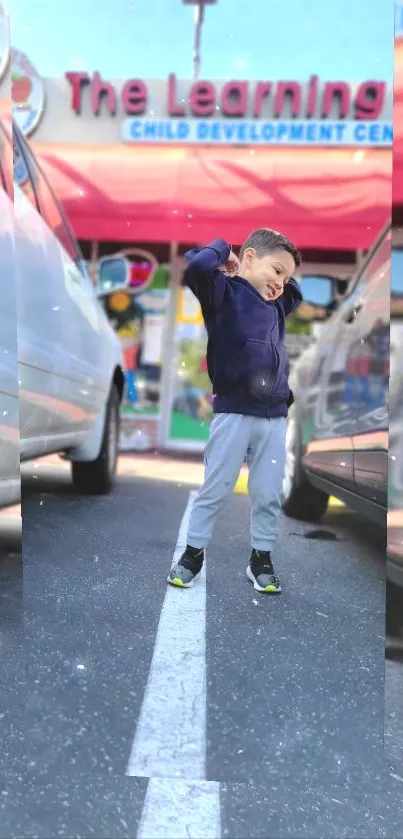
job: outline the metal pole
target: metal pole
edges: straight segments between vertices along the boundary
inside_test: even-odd
[[[195,19],[194,40],[193,63],[193,80],[197,80],[199,78],[201,62],[201,41],[202,27],[204,20],[204,12],[205,8],[203,0],[200,0],[195,7]]]
[[[175,394],[176,368],[176,318],[178,303],[178,299],[184,265],[178,254],[178,242],[170,242],[170,276],[168,309],[166,311],[162,346],[164,355],[161,373],[161,382],[157,444],[159,449],[165,449],[169,447],[171,415]]]

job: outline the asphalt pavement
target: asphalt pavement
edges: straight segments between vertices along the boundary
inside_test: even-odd
[[[23,484],[24,618],[22,622],[21,567],[12,551],[2,554],[2,597],[7,606],[1,622],[3,655],[2,704],[5,751],[1,756],[0,839],[67,837],[123,837],[151,839],[195,837],[347,839],[403,836],[402,781],[402,674],[399,660],[386,663],[387,760],[384,753],[385,685],[384,551],[381,536],[372,525],[335,506],[319,529],[283,518],[274,561],[284,592],[278,599],[256,594],[244,574],[248,556],[249,505],[246,495],[234,495],[218,522],[207,560],[205,593],[166,590],[166,579],[192,486],[179,461],[176,480],[141,478],[124,458],[116,491],[110,498],[79,498],[73,494],[66,465],[32,467]],[[126,777],[129,758],[152,699],[153,685],[163,685],[168,734],[174,737],[173,778]],[[204,771],[181,770],[181,730],[189,731],[186,766],[199,749]],[[188,701],[191,672],[200,685],[206,716]],[[169,807],[162,806],[167,783],[178,805],[174,821],[168,825]],[[159,794],[159,827],[143,820]],[[148,738],[142,734],[142,748],[157,749],[151,718]],[[192,657],[191,641],[203,628],[203,649]],[[205,812],[202,831],[192,826],[199,812]],[[218,807],[220,827],[212,827],[213,809]],[[184,618],[187,631],[174,635]],[[182,705],[170,699],[176,692]]]

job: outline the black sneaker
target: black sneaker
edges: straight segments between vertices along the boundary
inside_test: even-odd
[[[259,551],[253,548],[249,563],[246,572],[248,578],[254,585],[254,589],[259,592],[263,592],[271,594],[281,594],[281,587],[279,579],[275,575],[270,552]]]
[[[193,586],[194,582],[200,575],[204,559],[204,549],[196,549],[188,546],[177,564],[172,567],[167,579],[169,584],[179,587],[188,588]]]

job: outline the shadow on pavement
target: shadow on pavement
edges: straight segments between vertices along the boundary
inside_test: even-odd
[[[20,621],[22,616],[23,598],[22,558],[21,545],[21,519],[16,516],[7,516],[0,515],[0,632],[8,630],[16,621]]]

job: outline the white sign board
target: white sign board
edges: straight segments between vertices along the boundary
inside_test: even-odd
[[[285,120],[233,119],[229,120],[181,119],[126,118],[122,123],[121,136],[125,143],[190,144],[269,146],[274,145],[287,146],[390,147],[393,141],[393,128],[391,122],[371,120],[371,121]]]

